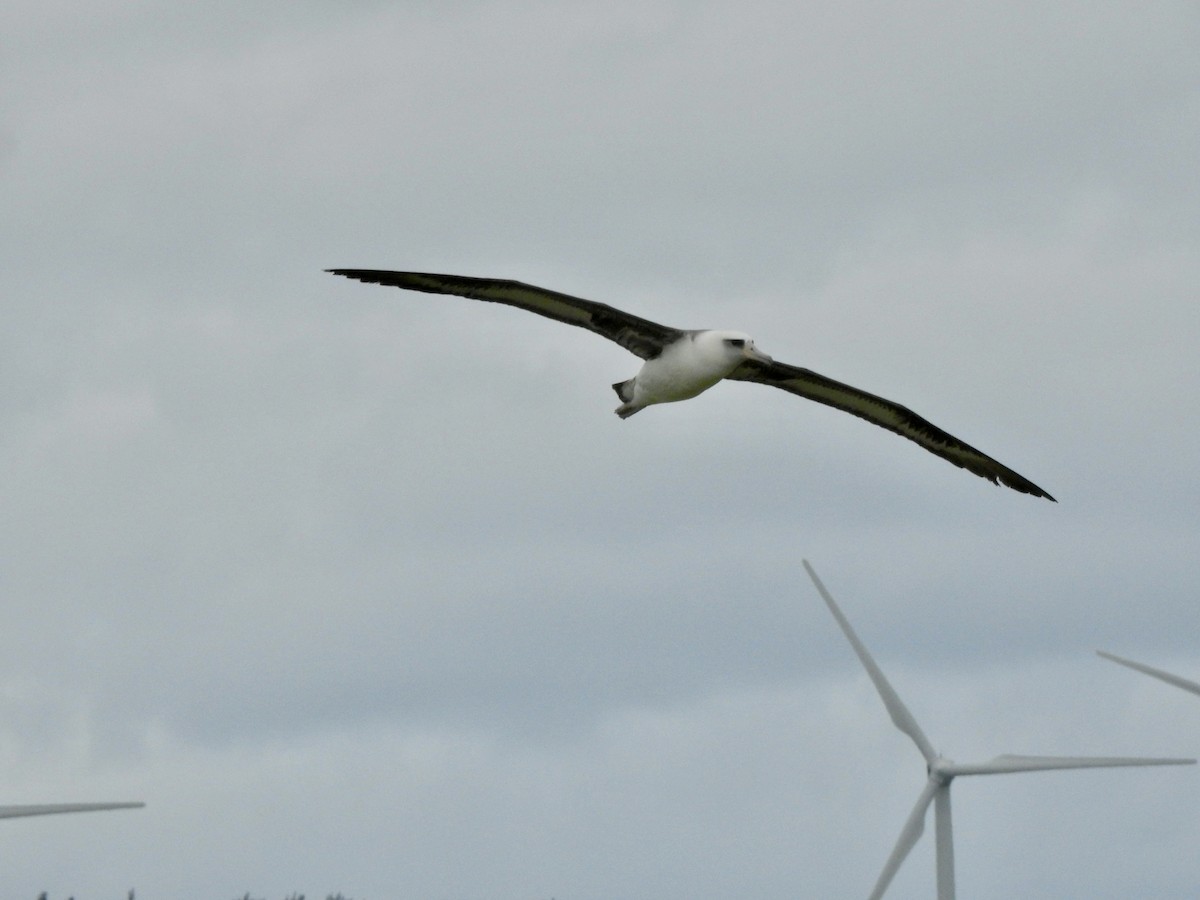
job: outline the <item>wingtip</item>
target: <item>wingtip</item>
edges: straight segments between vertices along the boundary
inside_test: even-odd
[[[1029,483],[1034,489],[1034,496],[1044,498],[1055,503],[1059,502],[1054,497],[1044,490],[1031,483]]]
[[[371,270],[348,268],[331,268],[324,270],[327,273],[346,278],[359,281],[381,283],[378,278],[387,273],[377,272]]]
[[[1017,478],[1001,476],[992,480],[996,483],[1017,491],[1039,498],[1043,498],[1057,504],[1056,498],[1032,482],[1018,475]]]

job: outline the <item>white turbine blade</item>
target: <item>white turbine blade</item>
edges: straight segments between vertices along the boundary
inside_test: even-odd
[[[939,780],[931,775],[918,799],[901,832],[897,842],[884,867],[868,900],[879,900],[883,895],[902,864],[923,833],[926,812],[942,784]]]
[[[941,781],[935,797],[935,829],[936,851],[937,894],[938,900],[955,900],[954,859],[950,794],[950,780]]]
[[[1196,694],[1200,696],[1200,683],[1177,676],[1165,671],[1102,651],[1097,651],[1098,655],[1119,664],[1159,679],[1165,682]]]
[[[0,806],[0,819],[9,818],[58,814],[123,809],[142,808],[146,805],[141,802],[121,802],[117,803],[86,803]]]
[[[975,764],[943,763],[938,767],[941,772],[951,777],[960,775],[995,774],[1067,769],[1185,765],[1196,764],[1196,759],[1182,758],[1102,757],[1073,757],[1001,755],[988,762]]]
[[[814,584],[866,669],[895,725],[900,730],[910,736],[926,760],[927,764],[932,765],[937,758],[937,754],[915,719],[899,697],[854,631],[850,624],[807,560],[802,560],[803,564]]]

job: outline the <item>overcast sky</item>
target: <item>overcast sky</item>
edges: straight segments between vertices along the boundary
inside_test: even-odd
[[[0,12],[0,804],[144,799],[145,811],[17,820],[0,825],[0,876],[6,897],[163,898],[347,894],[357,900],[690,900],[866,897],[924,781],[923,760],[887,714],[800,565],[809,558],[941,752],[965,762],[1002,753],[1200,755],[1197,698],[1095,657],[1097,647],[1200,679],[1200,362],[1200,10],[1193,2],[1024,4],[705,2],[213,2],[8,0]],[[1178,768],[960,779],[954,791],[959,894],[974,898],[1190,898],[1200,893],[1200,771]],[[633,376],[640,362],[613,343],[512,309],[354,283],[322,273],[337,265],[511,277],[609,303],[672,326],[745,329],[766,353],[901,402],[1047,489],[1057,505],[994,486],[854,417],[744,382],[619,421],[610,384]],[[935,889],[930,833],[896,878],[888,898],[929,898]]]

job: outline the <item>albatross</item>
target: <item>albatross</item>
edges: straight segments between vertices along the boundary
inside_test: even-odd
[[[447,294],[511,306],[596,333],[611,340],[645,361],[635,377],[612,385],[621,402],[614,412],[624,420],[650,405],[691,399],[724,379],[764,384],[839,409],[914,441],[928,451],[987,480],[1033,496],[1054,500],[1049,494],[1023,476],[939,428],[902,405],[805,369],[776,361],[758,349],[750,335],[734,330],[688,330],[665,326],[608,305],[513,280],[371,269],[337,268],[326,272],[364,282],[435,294]]]

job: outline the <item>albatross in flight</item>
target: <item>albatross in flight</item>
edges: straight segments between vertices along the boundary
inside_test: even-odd
[[[600,303],[515,281],[450,275],[366,269],[337,268],[325,271],[360,281],[418,291],[454,295],[512,306],[602,335],[646,361],[635,377],[612,385],[622,403],[615,411],[623,420],[650,405],[693,398],[725,378],[768,385],[845,411],[911,440],[944,459],[990,481],[1040,498],[1055,499],[1029,480],[896,403],[801,368],[774,361],[756,348],[754,341],[741,331],[686,330],[665,326]]]

